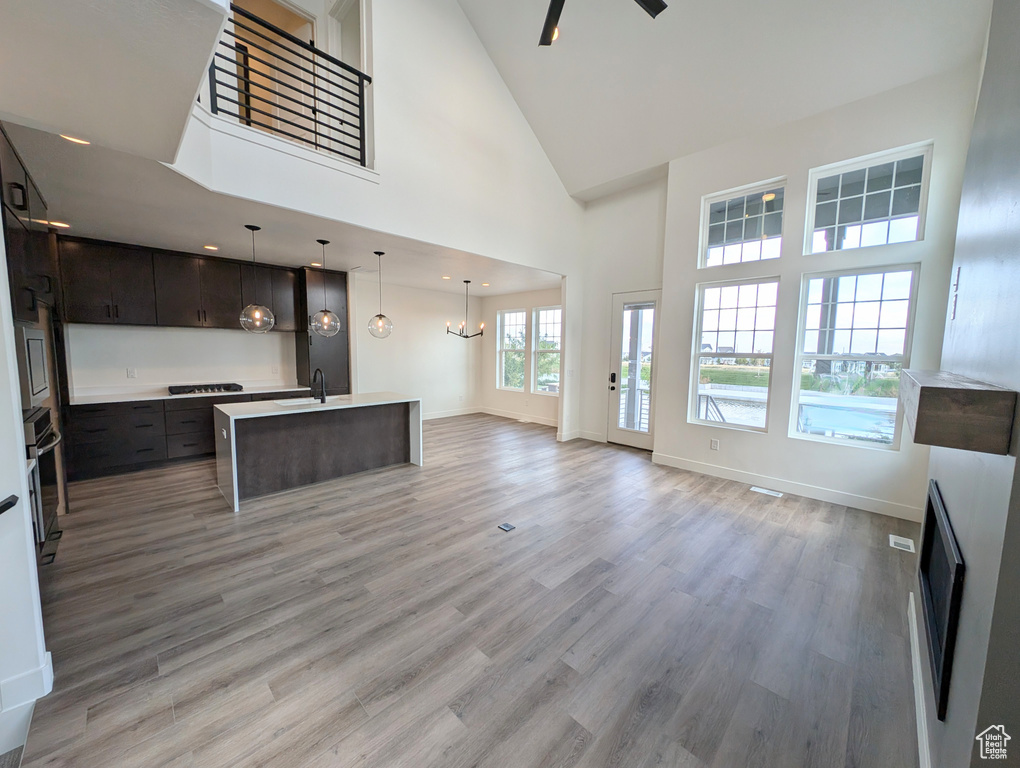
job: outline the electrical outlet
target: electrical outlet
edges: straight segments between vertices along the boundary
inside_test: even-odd
[[[525,397],[524,402],[525,407],[529,407],[530,403],[530,401],[527,397],[526,399]]]
[[[273,364],[272,369],[271,368],[272,374],[279,374],[280,370],[279,365],[278,365]]]
[[[458,401],[460,401],[462,402],[464,398],[463,395],[458,395]]]
[[[720,441],[717,439],[710,439],[710,450],[716,451],[720,451]]]
[[[132,379],[137,379],[137,368],[126,368],[126,374],[127,378]]]

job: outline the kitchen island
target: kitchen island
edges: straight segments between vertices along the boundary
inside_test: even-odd
[[[216,405],[214,409],[217,479],[220,491],[235,512],[240,511],[240,503],[245,500],[289,489],[296,488],[379,467],[407,463],[422,466],[421,399],[392,392],[378,392],[327,397],[324,404],[317,398],[306,398]]]

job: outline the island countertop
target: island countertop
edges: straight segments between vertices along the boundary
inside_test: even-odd
[[[326,397],[325,404],[314,398],[218,404],[213,407],[217,461],[217,485],[234,511],[239,511],[242,500],[304,486],[371,469],[402,463],[422,466],[421,399],[392,392],[376,392]]]
[[[317,397],[283,400],[278,403],[272,400],[223,404],[213,406],[232,420],[239,419],[302,413],[323,410],[330,410],[402,403],[420,403],[420,397],[412,397],[393,392],[375,392],[333,396],[327,396],[325,403],[321,403]]]

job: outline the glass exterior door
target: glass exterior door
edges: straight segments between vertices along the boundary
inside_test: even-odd
[[[653,406],[652,378],[655,323],[659,291],[644,291],[614,295],[613,317],[612,366],[609,376],[609,412],[608,441],[651,450],[652,446]]]

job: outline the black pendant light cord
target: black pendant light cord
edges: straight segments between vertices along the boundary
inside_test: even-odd
[[[327,312],[326,276],[326,267],[325,246],[331,242],[322,238],[316,241],[322,245],[322,261],[323,283],[323,312]]]
[[[256,274],[256,256],[255,233],[261,229],[259,226],[250,224],[244,226],[251,231],[252,239],[252,265],[251,263],[252,278],[254,286],[254,303],[258,305],[258,282]]]
[[[381,257],[385,252],[378,251],[373,253],[377,254],[378,274],[379,307],[379,315],[382,316],[382,292],[381,269]]]

